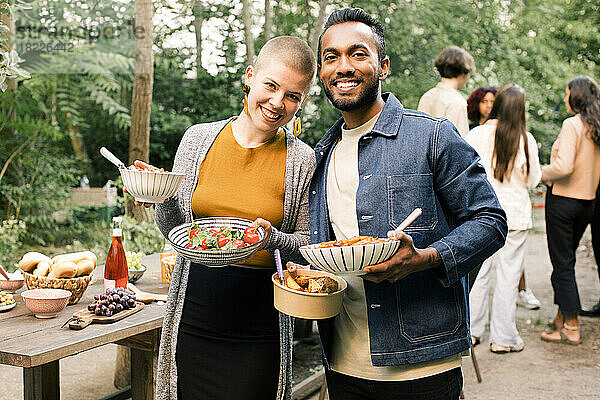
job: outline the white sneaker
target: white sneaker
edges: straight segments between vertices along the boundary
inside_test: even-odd
[[[493,343],[490,344],[490,351],[497,354],[503,354],[513,352],[519,352],[523,351],[524,347],[524,342],[522,342],[518,345],[513,347],[511,346],[504,346]]]
[[[518,294],[517,305],[533,310],[540,308],[541,304],[538,299],[534,296],[533,292],[528,288],[525,290],[520,290]]]

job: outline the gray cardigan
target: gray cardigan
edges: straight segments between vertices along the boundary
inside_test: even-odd
[[[285,179],[284,214],[280,231],[274,228],[266,248],[271,254],[277,247],[281,251],[282,259],[303,262],[298,250],[300,246],[309,243],[308,208],[308,188],[315,166],[314,152],[311,148],[288,132],[286,132],[286,145],[287,149]],[[167,202],[156,206],[156,223],[165,238],[173,227],[192,220],[191,198],[198,179],[199,167],[218,134],[232,118],[222,121],[194,125],[187,129],[181,141],[176,154],[172,171],[186,174],[175,196]],[[162,400],[177,400],[177,372],[175,358],[177,335],[184,302],[191,262],[178,255],[172,276],[164,318],[158,360],[156,398]],[[293,325],[289,316],[280,313],[280,338],[281,348],[280,371],[277,400],[291,400],[291,386]]]

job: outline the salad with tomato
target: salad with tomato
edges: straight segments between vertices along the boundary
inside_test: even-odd
[[[260,237],[256,227],[252,226],[248,227],[244,230],[229,227],[209,228],[203,227],[191,222],[187,230],[188,232],[188,243],[185,247],[196,250],[224,250],[248,247],[260,241]]]

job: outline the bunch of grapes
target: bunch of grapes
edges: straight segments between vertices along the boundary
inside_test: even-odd
[[[131,308],[135,308],[136,304],[135,302],[136,296],[131,290],[120,287],[115,288],[109,288],[102,294],[94,296],[94,303],[88,305],[88,310],[98,316],[105,316],[109,317],[123,310],[126,310]]]
[[[128,265],[128,269],[133,270],[143,270],[142,259],[143,253],[128,251],[126,251],[126,258]]]

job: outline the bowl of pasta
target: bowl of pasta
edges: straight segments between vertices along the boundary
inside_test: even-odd
[[[331,241],[308,245],[300,247],[300,251],[303,257],[315,268],[338,275],[352,275],[356,276],[366,274],[363,268],[367,266],[374,265],[385,261],[389,259],[397,252],[401,245],[401,241],[367,236],[358,236],[345,240]]]

